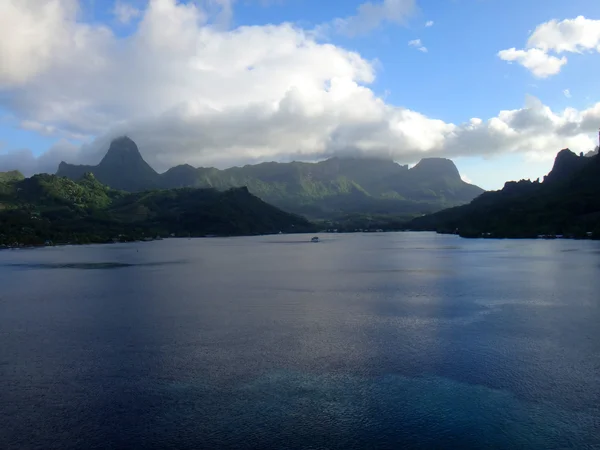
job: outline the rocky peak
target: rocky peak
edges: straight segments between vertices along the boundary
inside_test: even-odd
[[[430,177],[443,178],[460,179],[460,174],[453,161],[445,158],[424,158],[410,170],[411,172]]]
[[[586,165],[589,159],[582,156],[575,155],[569,148],[561,150],[557,155],[552,170],[544,179],[544,183],[552,183],[561,181],[567,179]]]
[[[100,163],[100,165],[118,165],[120,166],[135,163],[144,162],[137,146],[133,140],[126,136],[122,136],[113,140],[106,154]]]

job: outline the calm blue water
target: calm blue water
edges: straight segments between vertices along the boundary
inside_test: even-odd
[[[483,241],[431,234],[324,235],[322,243],[309,243],[310,236],[279,236],[223,239],[166,240],[153,243],[0,251],[0,449],[153,448],[310,449],[487,448],[510,449],[600,448],[600,243],[587,241]]]

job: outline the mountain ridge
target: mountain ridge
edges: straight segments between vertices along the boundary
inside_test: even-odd
[[[253,165],[237,166],[224,169],[202,167],[196,168],[188,164],[175,166],[160,174],[150,167],[144,160],[135,143],[125,136],[113,141],[101,162],[96,166],[76,166],[61,162],[56,174],[76,181],[86,172],[92,172],[99,181],[113,188],[129,191],[191,187],[223,190],[234,187],[247,186],[250,192],[267,202],[287,211],[316,219],[329,219],[357,213],[394,215],[399,214],[416,215],[466,203],[483,192],[482,188],[463,182],[458,170],[452,161],[444,158],[424,158],[412,168],[396,163],[390,159],[370,158],[345,158],[335,157],[315,163],[303,162],[265,162]]]
[[[541,235],[565,235],[576,237],[600,236],[600,155],[587,156],[582,154],[578,156],[568,149],[563,149],[557,155],[552,169],[542,182],[526,180],[506,182],[502,190],[487,192],[467,204],[414,219],[406,224],[404,228],[413,230],[434,231],[445,233],[457,233],[465,237],[506,237],[511,238],[534,237]]]

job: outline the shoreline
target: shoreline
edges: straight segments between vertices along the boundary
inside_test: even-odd
[[[7,250],[26,250],[55,247],[75,246],[94,245],[108,245],[134,243],[145,243],[173,239],[204,239],[225,238],[244,237],[267,236],[280,235],[314,234],[310,232],[284,233],[276,232],[270,233],[242,234],[215,235],[181,236],[170,236],[154,238],[147,238],[118,241],[113,240],[98,242],[59,242],[48,244],[28,245],[24,244],[14,245],[0,245],[0,251]]]
[[[314,234],[311,232],[305,232],[303,233],[271,233],[249,234],[217,235],[187,236],[171,236],[155,238],[147,238],[119,241],[89,242],[63,242],[47,244],[31,245],[0,245],[0,251],[7,250],[29,250],[52,247],[78,246],[91,245],[104,245],[134,243],[144,243],[172,239],[200,239],[221,238],[244,237],[269,236],[283,234],[287,235],[300,234]],[[446,233],[428,230],[378,230],[379,233],[406,233],[410,232],[421,233],[432,233],[451,236],[456,236],[462,239],[473,240],[538,240],[542,241],[555,240],[594,241],[600,240],[600,237],[589,236],[551,235],[545,235],[513,237],[492,236],[492,234],[482,233],[479,235],[462,235],[455,233]],[[324,232],[320,234],[361,234],[361,232]],[[363,230],[362,234],[373,234],[373,232],[364,232]]]

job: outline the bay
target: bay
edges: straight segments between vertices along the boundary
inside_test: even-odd
[[[287,448],[291,449],[426,448],[600,448],[600,246],[599,242],[559,240],[468,240],[429,233],[375,233],[371,234],[321,235],[321,243],[311,243],[309,235],[289,235],[204,239],[173,239],[143,243],[1,251],[0,261],[0,448],[54,449],[87,448]]]

